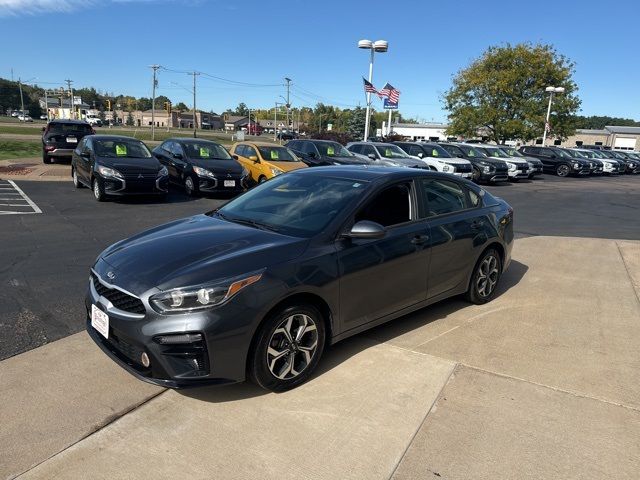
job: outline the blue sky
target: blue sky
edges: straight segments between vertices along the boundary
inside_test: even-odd
[[[359,39],[386,39],[389,43],[389,52],[375,56],[374,83],[380,89],[387,80],[401,91],[401,113],[427,121],[446,121],[446,112],[441,109],[440,96],[450,85],[452,76],[491,45],[526,41],[550,43],[577,63],[575,78],[583,101],[581,114],[621,116],[640,120],[640,64],[637,53],[640,6],[637,2],[549,1],[526,2],[486,1],[343,1],[167,0],[0,0],[0,29],[3,38],[0,53],[0,77],[29,79],[37,76],[36,83],[53,87],[69,77],[76,86],[93,86],[100,90],[138,96],[151,96],[151,71],[147,66],[154,62],[178,71],[197,71],[249,84],[280,85],[286,75],[293,80],[291,104],[312,106],[319,101],[343,107],[365,103],[361,77],[368,74],[368,53],[355,47]],[[286,92],[284,86],[246,86],[217,81],[202,75],[198,78],[198,108],[219,112],[244,101],[249,107],[268,108]],[[160,71],[158,93],[191,106],[190,75]]]

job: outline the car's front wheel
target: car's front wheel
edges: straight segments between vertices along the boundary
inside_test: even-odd
[[[501,257],[497,250],[490,248],[482,256],[475,267],[466,296],[467,300],[476,304],[484,304],[490,301],[494,298],[496,292],[496,288],[500,278],[502,269],[501,261]]]
[[[184,185],[185,191],[188,196],[195,196],[198,192],[198,190],[192,176],[190,176],[190,175],[186,177],[184,181]]]
[[[94,195],[95,199],[99,202],[102,202],[106,200],[106,195],[104,191],[104,189],[101,183],[98,178],[94,178],[93,181],[92,188]]]
[[[249,362],[249,374],[253,381],[262,388],[273,391],[283,391],[296,387],[308,379],[316,367],[323,352],[325,340],[325,329],[323,317],[317,309],[310,305],[294,305],[283,309],[272,315],[266,320],[259,330],[256,337]]]
[[[556,168],[556,172],[557,176],[562,177],[566,177],[570,174],[570,169],[569,165],[565,164],[559,164]]]
[[[72,173],[73,184],[75,188],[79,189],[82,188],[82,185],[79,180],[78,177],[76,168],[73,168]]]

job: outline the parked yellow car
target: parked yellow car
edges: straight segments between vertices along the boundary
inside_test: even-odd
[[[292,151],[285,147],[270,143],[264,142],[240,142],[233,145],[230,151],[231,155],[244,167],[249,171],[251,179],[255,182],[261,183],[273,177],[285,172],[307,167]]]

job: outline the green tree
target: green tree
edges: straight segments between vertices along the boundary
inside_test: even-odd
[[[234,114],[238,116],[248,116],[249,114],[249,110],[245,103],[241,102],[242,103],[239,103],[235,110]]]
[[[366,117],[366,110],[361,107],[357,107],[352,110],[351,116],[347,128],[347,133],[353,137],[358,139],[362,139],[364,133]]]
[[[565,87],[565,93],[554,97],[553,114],[550,120],[552,137],[565,138],[575,132],[574,115],[582,103],[576,95],[577,86],[573,80],[574,63],[559,53],[550,45],[524,43],[513,46],[509,44],[499,47],[493,46],[486,50],[482,56],[455,76],[452,87],[443,96],[444,105],[449,112],[448,135],[475,136],[482,132],[498,144],[510,139],[530,140],[542,136],[548,102],[547,86]]]
[[[179,102],[179,103],[173,106],[173,110],[184,111],[188,111],[189,109],[189,107],[185,104],[183,102]]]
[[[126,120],[126,125],[129,126],[133,126],[134,124],[134,120],[133,116],[131,112],[128,112],[128,114]]]

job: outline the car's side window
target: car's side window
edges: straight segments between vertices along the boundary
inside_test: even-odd
[[[362,145],[362,154],[367,155],[373,154],[377,159],[378,155],[376,155],[376,152],[373,146],[367,145]]]
[[[425,203],[425,209],[428,217],[452,213],[463,210],[468,208],[467,199],[464,188],[455,181],[440,179],[421,179],[420,183]]]
[[[236,145],[233,152],[235,155],[244,156],[244,145]]]
[[[80,142],[77,147],[77,151],[80,152],[81,152],[85,151],[86,147],[86,137],[80,141]]]
[[[257,154],[254,148],[249,146],[245,146],[244,149],[244,156],[248,158],[248,157],[255,156],[257,157]]]
[[[349,152],[350,151],[354,153],[361,153],[361,145],[353,145],[349,148]]]
[[[180,144],[176,142],[172,142],[171,146],[171,150],[173,154],[178,155],[184,156],[183,150]]]
[[[355,222],[366,220],[375,222],[386,227],[390,227],[411,221],[414,217],[412,205],[412,182],[403,182],[386,188],[371,199],[359,210],[355,217]]]
[[[289,148],[293,150],[299,150],[299,145],[300,143],[301,142],[293,140],[295,141],[291,141],[286,144],[286,147]]]
[[[410,148],[408,153],[411,155],[416,156],[420,156],[420,154],[424,155],[424,151],[423,150],[420,146],[414,145],[413,144]]]
[[[314,153],[315,153],[315,149],[314,145],[310,142],[303,142],[301,149],[302,152],[307,154]]]

